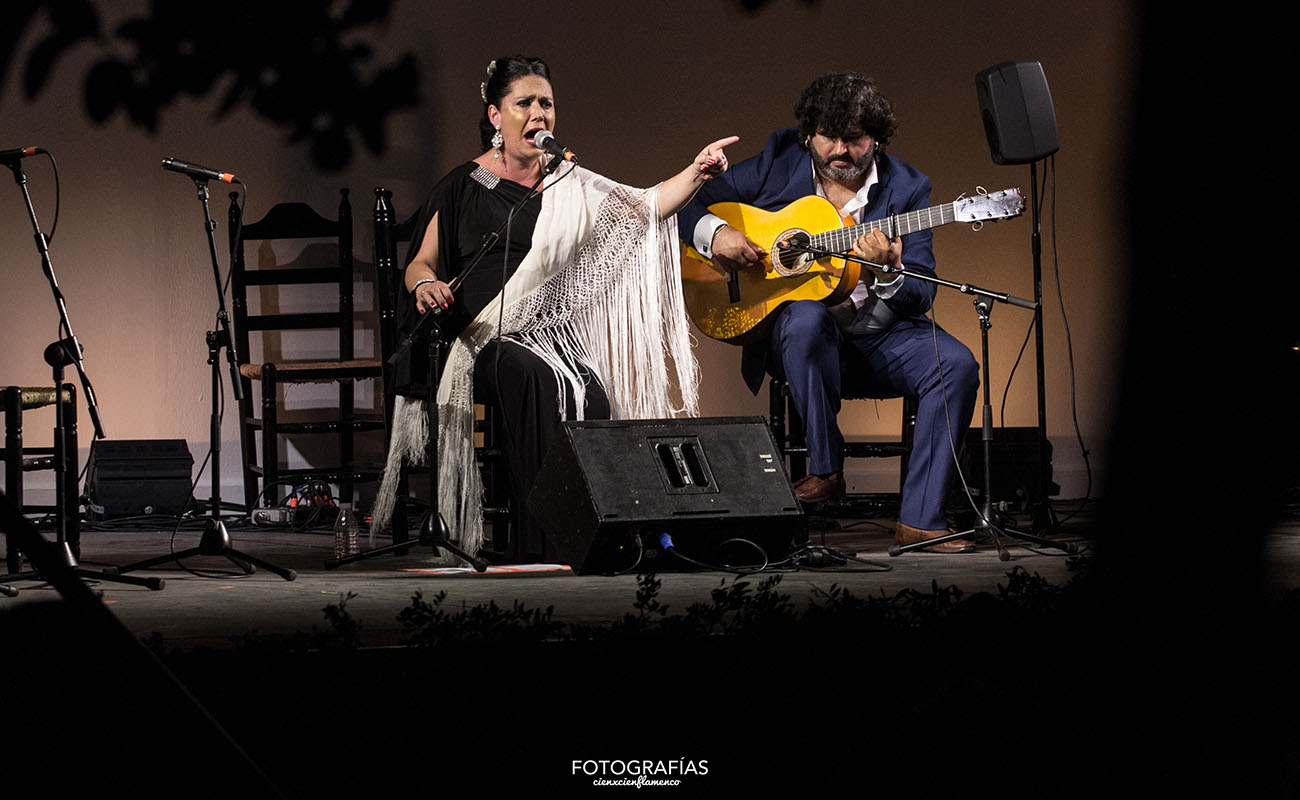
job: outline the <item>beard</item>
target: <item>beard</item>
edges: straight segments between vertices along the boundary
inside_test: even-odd
[[[853,181],[865,175],[870,170],[876,151],[873,147],[857,161],[853,161],[847,153],[835,155],[828,159],[823,159],[814,149],[810,149],[813,162],[816,169],[819,173],[833,180],[840,181]]]

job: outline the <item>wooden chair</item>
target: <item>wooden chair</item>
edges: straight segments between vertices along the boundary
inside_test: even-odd
[[[791,479],[796,481],[807,473],[807,449],[802,421],[795,407],[786,381],[773,377],[769,380],[769,424],[778,446],[788,459]],[[845,458],[877,458],[900,457],[899,496],[906,478],[916,421],[917,404],[914,398],[904,397],[901,431],[898,441],[874,442],[845,442],[843,452]],[[842,400],[867,399],[888,399],[897,395],[877,395],[868,392],[846,380],[842,390]]]
[[[55,468],[55,447],[28,447],[23,443],[23,412],[55,404],[55,389],[51,387],[30,387],[8,386],[0,390],[5,420],[4,448],[0,452],[4,464],[5,493],[23,513],[57,513],[58,505],[42,504],[29,504],[24,501],[24,472]],[[70,460],[63,493],[67,543],[74,556],[79,555],[79,516],[78,459],[76,417],[76,394],[74,385],[64,383],[62,395],[65,428],[63,446]],[[21,565],[18,550],[7,541],[6,561],[9,573],[16,573]]]
[[[281,484],[319,480],[338,484],[340,502],[352,502],[356,482],[377,480],[381,472],[379,465],[360,466],[355,458],[357,433],[384,431],[384,420],[377,415],[357,415],[354,409],[354,382],[381,378],[381,360],[354,358],[354,287],[352,215],[348,189],[341,189],[337,218],[328,220],[303,203],[290,202],[274,205],[262,219],[244,225],[236,193],[231,193],[230,220],[232,311],[243,398],[239,405],[245,498],[251,513],[260,498],[270,505],[278,504]],[[282,419],[280,395],[282,385],[337,384],[337,413],[326,419]],[[307,434],[333,434],[337,442],[337,456],[326,463],[302,468],[280,469],[279,444],[282,437]],[[292,359],[282,337],[279,349],[268,345],[268,334],[299,330],[337,330],[337,345],[332,356]],[[279,240],[329,240],[323,263],[313,261],[315,247],[307,247],[293,263],[280,263],[270,243]],[[330,296],[337,293],[337,307],[325,312],[278,313],[278,307],[299,297],[320,298],[321,290],[305,288],[328,284]],[[260,255],[253,264],[246,259],[245,248],[257,243]],[[251,349],[251,332],[261,332],[262,346],[256,354]],[[249,303],[249,287],[260,293],[255,314]],[[253,401],[252,382],[260,383],[260,404]]]
[[[386,386],[392,386],[387,359],[396,351],[398,344],[397,304],[403,295],[400,290],[405,264],[398,252],[399,245],[406,245],[415,237],[418,212],[400,223],[392,205],[392,191],[382,187],[376,187],[373,213],[375,260],[380,299],[381,339],[385,364]],[[504,550],[508,540],[510,513],[507,480],[498,449],[492,445],[495,422],[491,409],[476,404],[476,457],[482,471],[485,490],[484,520],[492,524],[492,544],[495,550]],[[423,472],[424,468],[404,468],[398,489],[399,497],[392,518],[392,535],[395,543],[409,539],[409,520],[405,501],[409,494],[409,477],[412,472]],[[385,391],[385,417],[391,426],[394,397]]]

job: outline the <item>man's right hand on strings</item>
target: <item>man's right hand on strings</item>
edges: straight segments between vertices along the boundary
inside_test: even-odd
[[[760,263],[763,256],[762,250],[739,230],[729,225],[724,225],[715,232],[711,246],[713,262],[727,271],[737,271],[750,268]]]

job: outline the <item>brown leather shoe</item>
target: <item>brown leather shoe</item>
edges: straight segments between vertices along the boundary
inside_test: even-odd
[[[796,497],[801,503],[815,503],[825,501],[843,496],[845,489],[842,473],[835,473],[824,477],[810,474],[802,478],[793,485]]]
[[[896,542],[901,545],[909,545],[944,536],[951,532],[947,530],[927,530],[915,528],[899,522],[896,528]],[[949,541],[918,549],[928,552],[943,553],[960,553],[974,551],[975,543],[965,539],[954,539]]]

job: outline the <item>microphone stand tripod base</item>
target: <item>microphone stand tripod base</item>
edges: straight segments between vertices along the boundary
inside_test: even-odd
[[[991,537],[998,552],[999,560],[1008,561],[1011,557],[1009,552],[1003,545],[998,536],[998,532],[1007,533],[989,521],[991,512],[986,506],[982,515],[977,519],[972,528],[962,531],[949,533],[929,539],[907,544],[895,544],[888,550],[890,557],[896,557],[912,550],[923,549],[947,542],[960,539],[970,541],[985,535]],[[1049,546],[1061,546],[1044,540],[1043,544]]]
[[[327,559],[324,565],[327,570],[357,561],[396,551],[407,550],[414,545],[428,547],[434,557],[440,556],[440,549],[445,549],[465,562],[470,564],[476,572],[486,572],[486,562],[476,557],[472,557],[451,542],[447,525],[440,514],[428,513],[421,527],[419,536],[415,544],[408,540],[342,557]],[[433,519],[437,517],[437,533],[435,533]]]
[[[980,290],[964,285],[961,291],[975,294],[974,305],[980,325],[982,356],[982,419],[983,493],[984,503],[978,518],[971,529],[939,536],[918,542],[892,546],[888,552],[893,557],[912,550],[929,547],[957,539],[986,534],[992,538],[1001,561],[1010,561],[1010,553],[1004,548],[998,533],[1040,546],[1058,549],[1070,555],[1077,552],[1076,545],[1058,543],[1029,534],[999,527],[992,522],[996,516],[992,506],[992,467],[993,415],[990,392],[990,372],[989,339],[990,319],[993,301],[1011,302],[1010,296]]]
[[[162,590],[166,584],[164,579],[153,577],[145,578],[121,575],[118,567],[109,566],[100,571],[89,570],[81,568],[68,541],[57,541],[52,543],[57,550],[59,559],[65,567],[78,577],[87,580],[101,580],[129,585],[142,586],[154,591]],[[39,569],[23,572],[0,576],[0,593],[9,596],[17,596],[18,590],[8,586],[8,581],[29,580],[49,580]]]
[[[254,574],[256,567],[260,567],[288,581],[296,580],[297,575],[294,570],[282,567],[234,548],[224,523],[217,519],[210,519],[206,521],[199,545],[174,554],[161,556],[118,568],[117,571],[124,572],[145,568],[159,564],[195,556],[224,556],[238,567],[246,574]]]

